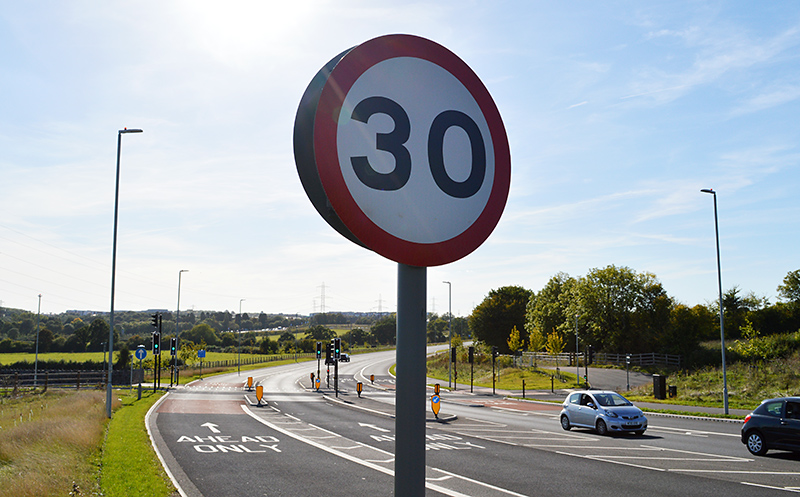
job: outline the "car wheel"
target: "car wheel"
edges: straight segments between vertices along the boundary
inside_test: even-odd
[[[606,435],[608,431],[606,423],[601,419],[598,419],[596,423],[596,431],[598,435],[602,436]]]
[[[560,421],[561,421],[561,425],[564,430],[568,431],[572,428],[571,427],[568,417],[566,415],[562,415]]]
[[[761,434],[757,431],[752,431],[747,436],[747,448],[752,454],[757,456],[761,456],[765,455],[768,450]]]

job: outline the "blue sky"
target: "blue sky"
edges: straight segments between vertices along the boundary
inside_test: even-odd
[[[145,133],[123,137],[115,309],[122,310],[175,309],[181,268],[181,309],[240,310],[246,312],[395,311],[397,264],[345,240],[317,214],[300,184],[292,151],[293,120],[304,89],[323,64],[344,50],[382,34],[407,33],[429,38],[455,52],[478,74],[494,98],[506,125],[512,156],[511,190],[502,220],[482,247],[457,262],[428,269],[428,311],[447,312],[448,280],[452,283],[452,312],[466,316],[492,289],[515,284],[537,291],[559,270],[576,277],[611,264],[654,273],[671,296],[688,305],[711,302],[717,295],[713,200],[699,189],[714,188],[718,195],[723,286],[776,300],[776,288],[788,272],[799,268],[800,201],[800,7],[795,1],[745,2],[551,2],[495,1],[386,2],[341,0],[310,2],[11,2],[0,8],[0,106],[0,306],[36,310],[40,293],[42,312],[109,309],[116,136],[122,127],[143,128]]]

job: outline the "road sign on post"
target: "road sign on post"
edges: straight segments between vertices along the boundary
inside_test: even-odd
[[[146,347],[145,349],[144,345],[139,345],[134,353],[136,358],[137,359],[141,361],[146,358],[147,354]]]
[[[504,125],[491,96],[477,76],[461,59],[444,47],[426,39],[407,35],[389,35],[370,40],[335,57],[312,80],[301,101],[295,121],[294,138],[296,168],[309,198],[325,220],[343,236],[394,261],[418,267],[437,266],[459,260],[479,247],[498,223],[506,202],[510,183],[510,153]]]
[[[296,166],[303,186],[317,211],[334,229],[351,241],[398,263],[396,431],[395,495],[423,495],[425,491],[425,322],[426,268],[460,260],[481,245],[497,225],[507,200],[510,183],[510,154],[506,133],[498,109],[481,80],[456,54],[432,41],[411,35],[388,35],[369,40],[334,57],[314,77],[302,97],[295,120],[294,147]]]

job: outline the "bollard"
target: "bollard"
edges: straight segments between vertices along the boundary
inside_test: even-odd
[[[522,383],[522,398],[525,399],[525,381],[523,378]]]
[[[142,390],[142,385],[140,382],[138,385],[138,399],[136,400],[141,400]]]
[[[551,375],[551,393],[554,393],[554,375]]]

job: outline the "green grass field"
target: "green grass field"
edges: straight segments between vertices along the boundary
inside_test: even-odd
[[[55,352],[37,354],[39,361],[61,361],[68,362],[103,361],[104,355],[102,352],[81,352],[75,353]],[[21,362],[26,362],[34,365],[36,355],[32,353],[0,353],[0,366]],[[207,357],[202,361],[205,363],[212,361],[237,360],[238,354],[234,353],[207,352]],[[148,350],[147,360],[153,358],[152,352]],[[168,353],[162,356],[162,362],[170,357]],[[114,352],[114,360],[118,359],[118,352]]]
[[[103,361],[104,356],[103,352],[83,352],[75,353],[54,352],[50,353],[39,353],[37,358],[41,361],[55,361],[74,362],[97,361]],[[33,353],[0,353],[0,365],[5,365],[20,362],[27,362],[33,364],[37,355]],[[113,358],[117,359],[117,353],[115,353]]]

